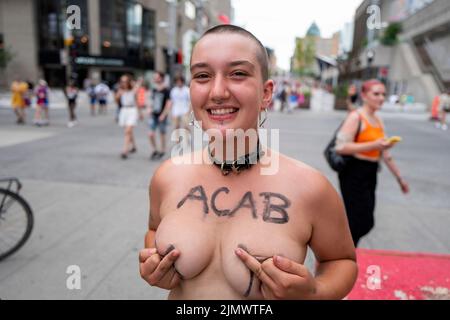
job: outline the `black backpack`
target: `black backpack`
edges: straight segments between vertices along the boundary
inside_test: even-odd
[[[335,132],[331,140],[327,146],[324,151],[324,155],[326,160],[331,168],[338,173],[343,171],[346,165],[353,156],[342,155],[338,154],[335,149],[337,135],[344,123],[346,121],[344,120]],[[360,117],[358,126],[357,133],[354,141],[356,141],[359,135],[361,127],[361,119]]]

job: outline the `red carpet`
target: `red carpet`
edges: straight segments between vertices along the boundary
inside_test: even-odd
[[[351,293],[348,295],[347,299],[353,300],[450,300],[450,255],[440,255],[417,253],[410,253],[361,249],[357,249],[357,253],[359,272],[358,279]]]

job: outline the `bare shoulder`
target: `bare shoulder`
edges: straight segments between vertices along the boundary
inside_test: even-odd
[[[349,114],[348,115],[345,122],[348,124],[356,124],[360,121],[361,117],[360,113],[359,112],[355,110]]]
[[[170,186],[175,181],[186,178],[194,174],[194,167],[195,159],[199,159],[201,156],[201,151],[196,152],[184,154],[185,155],[175,156],[170,158],[161,163],[154,173],[151,179],[150,186],[151,189],[155,188],[162,191]]]
[[[325,200],[335,201],[338,196],[336,190],[326,177],[318,170],[300,161],[280,154],[280,172],[282,176],[289,177],[289,181],[295,181],[300,198],[304,201],[311,205],[316,205],[317,203],[321,203]]]

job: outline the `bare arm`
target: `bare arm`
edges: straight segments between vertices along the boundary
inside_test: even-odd
[[[121,98],[122,92],[122,90],[120,89],[116,92],[115,97],[115,99],[117,103],[119,103]]]
[[[176,248],[164,256],[160,255],[155,247],[155,234],[161,220],[160,213],[161,195],[165,192],[163,188],[165,184],[164,179],[167,174],[163,168],[167,166],[168,160],[155,172],[149,187],[150,208],[149,221],[149,229],[145,236],[145,249],[141,250],[139,254],[140,270],[141,277],[149,284],[164,289],[170,290],[179,285],[181,279],[173,266],[181,253]]]
[[[173,104],[171,99],[169,99],[167,100],[162,113],[161,116],[163,118],[167,117],[169,114],[172,107],[172,103]]]
[[[408,184],[402,177],[399,169],[392,157],[389,151],[388,152],[387,150],[383,152],[383,159],[385,163],[391,172],[396,178],[398,182],[403,193],[407,194],[408,192],[409,194],[409,186]]]
[[[355,248],[352,240],[344,207],[342,201],[335,190],[325,178],[322,178],[319,189],[324,191],[318,192],[312,209],[314,213],[313,230],[310,245],[317,259],[317,266],[315,279],[316,283],[315,299],[343,299],[352,289],[357,277],[357,269]]]
[[[150,184],[149,189],[149,205],[150,203],[148,230],[145,236],[145,248],[155,248],[155,234],[161,220],[160,215],[161,191],[161,179],[160,172],[157,170],[154,175]]]

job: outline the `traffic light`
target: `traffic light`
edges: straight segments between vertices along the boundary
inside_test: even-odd
[[[176,57],[176,63],[182,65],[183,63],[183,55],[181,50],[178,50]]]

